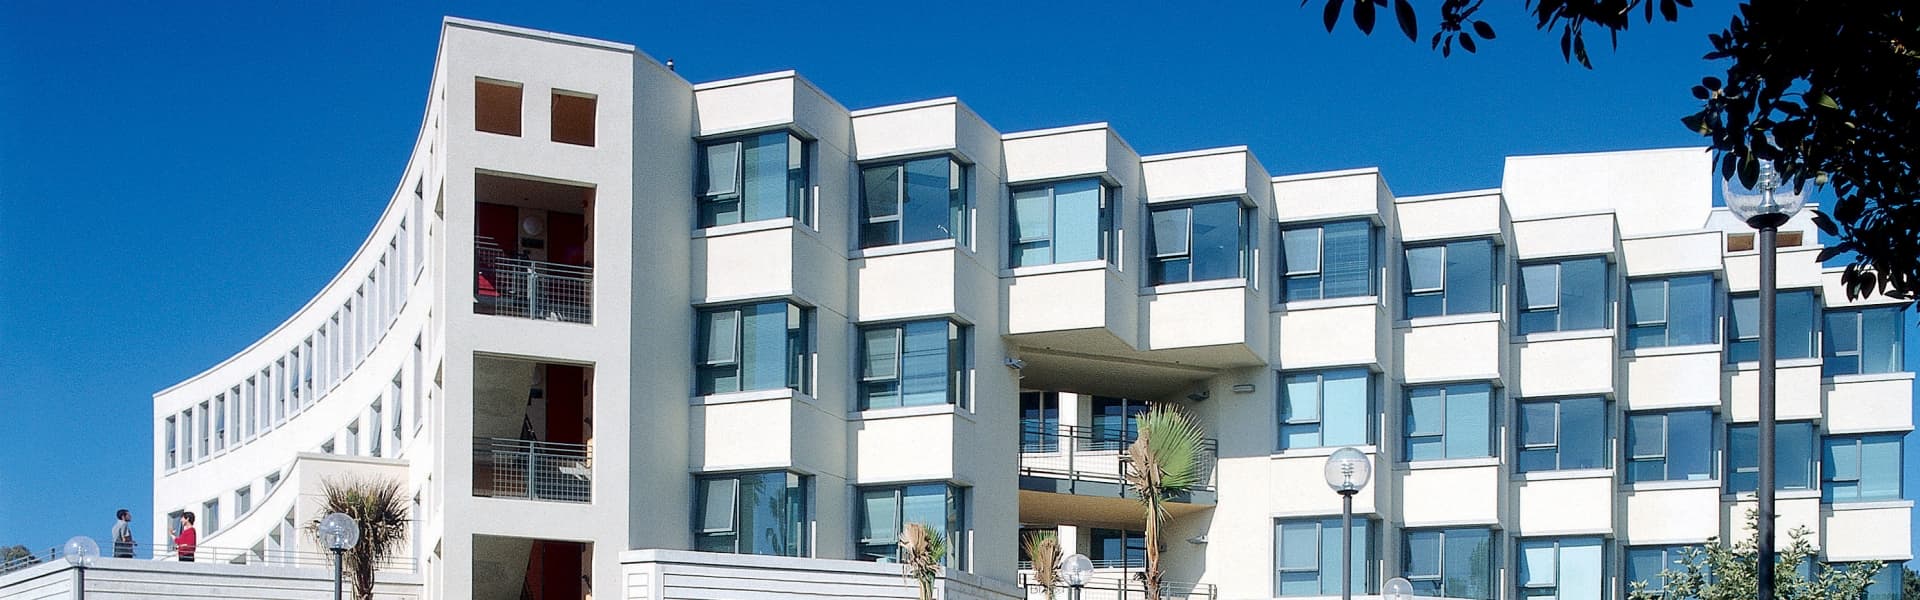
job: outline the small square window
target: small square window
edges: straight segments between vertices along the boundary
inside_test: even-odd
[[[474,128],[479,131],[519,137],[522,130],[522,85],[515,83],[482,79],[475,79]]]
[[[595,132],[597,100],[594,96],[573,92],[553,90],[551,97],[551,141],[586,146],[595,146]]]

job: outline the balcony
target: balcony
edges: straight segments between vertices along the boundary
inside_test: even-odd
[[[1021,440],[1020,484],[1022,491],[1123,498],[1135,498],[1125,483],[1126,449],[1137,437],[1137,433],[1129,430],[1062,425],[1055,430],[1033,427],[1024,429]],[[1202,449],[1202,486],[1172,498],[1173,503],[1212,504],[1215,487],[1214,472],[1217,461],[1217,439],[1207,438]]]
[[[1096,562],[1096,572],[1091,575],[1078,596],[1082,600],[1140,600],[1147,597],[1145,583],[1138,571],[1122,568],[1109,569]],[[1164,600],[1212,600],[1218,597],[1218,589],[1214,584],[1164,581],[1160,585],[1160,597]],[[1029,599],[1043,599],[1049,597],[1044,588],[1034,582],[1032,573],[1024,563],[1019,576],[1019,584]],[[1069,591],[1063,583],[1054,590],[1053,598],[1064,598],[1069,596]]]
[[[591,501],[592,466],[590,447],[586,445],[497,438],[475,438],[473,445],[474,492],[475,497],[521,499],[560,502],[586,503]]]
[[[477,236],[475,240],[475,313],[480,314],[591,324],[593,271],[591,266],[570,265],[508,256],[499,244],[487,237]]]

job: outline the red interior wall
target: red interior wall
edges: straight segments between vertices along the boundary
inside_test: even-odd
[[[582,598],[582,560],[580,544],[570,542],[536,542],[536,549],[542,556],[537,596],[545,600],[577,599]]]
[[[586,264],[585,244],[586,230],[584,215],[566,213],[550,212],[547,219],[548,239],[548,261],[563,264],[581,266]]]
[[[518,208],[513,206],[476,202],[475,231],[476,235],[490,238],[500,245],[506,256],[511,257],[518,251]]]
[[[584,368],[578,366],[562,365],[546,365],[547,434],[543,439],[551,442],[575,444],[586,443],[584,432],[585,404]]]

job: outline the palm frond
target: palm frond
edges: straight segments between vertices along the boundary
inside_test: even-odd
[[[1032,562],[1032,568],[1034,572],[1034,582],[1042,588],[1045,598],[1051,600],[1054,596],[1054,591],[1059,584],[1060,548],[1056,533],[1051,531],[1035,531],[1027,534],[1023,540],[1023,546]]]
[[[353,574],[355,597],[364,600],[372,598],[375,571],[381,563],[401,549],[407,540],[410,500],[405,496],[402,482],[391,479],[369,479],[354,477],[326,479],[322,481],[323,499],[319,514],[343,513],[354,519],[360,531],[359,542],[343,555],[344,569]],[[318,519],[305,525],[308,532],[318,537]]]

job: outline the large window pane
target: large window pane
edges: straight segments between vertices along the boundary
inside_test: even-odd
[[[1783,490],[1814,489],[1813,474],[1817,466],[1814,445],[1815,433],[1811,422],[1789,422],[1776,425],[1775,444],[1775,463],[1776,489]],[[1729,426],[1728,479],[1727,488],[1730,493],[1751,492],[1757,490],[1758,460],[1758,427],[1753,424],[1735,424]]]
[[[1559,469],[1585,469],[1606,467],[1607,429],[1607,413],[1604,400],[1600,398],[1577,398],[1560,401]]]
[[[1668,291],[1669,321],[1668,345],[1685,345],[1714,343],[1714,279],[1710,274],[1670,278]]]
[[[905,202],[902,212],[903,224],[901,242],[905,243],[954,238],[950,212],[950,166],[948,157],[911,161],[905,164],[906,189]]]
[[[1192,205],[1192,281],[1202,281],[1237,278],[1242,276],[1245,229],[1243,209],[1237,200]]]
[[[901,243],[900,231],[903,173],[899,164],[864,167],[861,172],[862,188],[862,207],[861,248],[867,248]]]
[[[1054,207],[1053,230],[1054,262],[1061,263],[1102,259],[1102,186],[1098,180],[1082,180],[1054,185]]]
[[[788,133],[776,132],[753,137],[745,141],[742,161],[745,168],[742,186],[745,221],[758,221],[788,216]]]
[[[1403,284],[1406,290],[1405,307],[1406,317],[1413,318],[1445,314],[1445,259],[1446,249],[1442,246],[1406,248],[1405,253],[1406,278]]]
[[[1372,442],[1369,432],[1372,421],[1370,382],[1368,371],[1362,369],[1329,372],[1325,374],[1323,395],[1323,446],[1351,446],[1368,444]]]
[[[1324,282],[1322,295],[1327,298],[1363,296],[1373,294],[1374,262],[1374,252],[1372,240],[1373,224],[1368,220],[1331,223],[1324,225],[1322,270]]]
[[[1402,547],[1402,573],[1413,584],[1415,593],[1422,596],[1490,600],[1494,597],[1494,567],[1497,557],[1491,530],[1482,528],[1457,528],[1440,530],[1406,530]]]
[[[924,321],[905,324],[902,328],[904,333],[904,349],[901,362],[902,406],[921,406],[947,403],[949,399],[947,392],[947,321]]]
[[[1447,387],[1446,453],[1448,458],[1459,458],[1492,456],[1490,438],[1491,412],[1490,387],[1485,385],[1464,385]]]
[[[959,402],[964,394],[966,361],[963,353],[965,346],[964,329],[942,319],[863,328],[861,332],[861,377],[859,395],[861,409],[932,405]]]
[[[1861,311],[1861,373],[1890,373],[1903,371],[1903,347],[1904,329],[1903,308],[1876,308]]]
[[[1598,329],[1608,327],[1608,296],[1609,282],[1607,261],[1601,257],[1564,261],[1560,268],[1561,314],[1559,329],[1565,331]]]
[[[1813,329],[1818,303],[1810,290],[1781,291],[1777,296],[1776,357],[1782,359],[1809,358],[1813,356]],[[1728,362],[1745,362],[1758,360],[1759,318],[1758,296],[1749,294],[1730,297],[1729,334],[1727,357]]]
[[[1447,253],[1446,293],[1447,314],[1464,314],[1494,311],[1493,295],[1494,269],[1492,242],[1482,240],[1449,243]]]
[[[1312,596],[1337,595],[1341,592],[1343,530],[1339,519],[1280,520],[1275,527],[1275,588],[1279,596]],[[1355,568],[1349,582],[1356,593],[1369,593],[1373,591],[1374,576],[1378,574],[1374,553],[1373,526],[1368,519],[1354,519],[1350,559]]]

